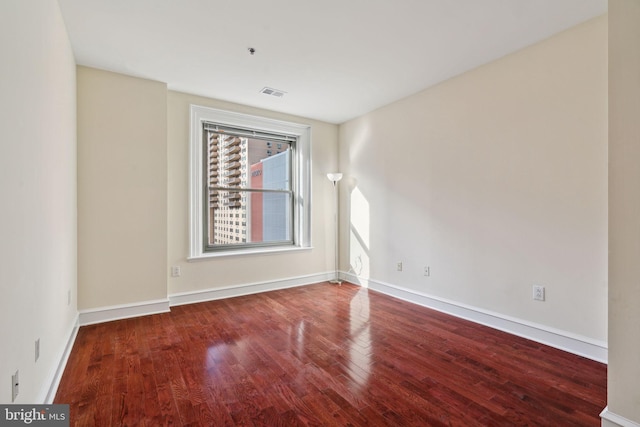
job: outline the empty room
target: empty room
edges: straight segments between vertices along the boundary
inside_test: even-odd
[[[4,200],[0,214],[0,339],[0,425],[38,425],[41,416],[71,426],[220,426],[225,425],[304,426],[640,426],[640,79],[640,3],[636,0],[377,0],[373,1],[67,0],[3,0],[0,4],[0,190]]]

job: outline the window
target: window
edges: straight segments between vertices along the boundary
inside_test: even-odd
[[[204,234],[204,251],[228,249],[232,246],[257,246],[293,244],[293,187],[291,177],[298,136],[260,132],[251,129],[231,127],[207,120],[201,122],[203,143],[203,197],[205,229]],[[271,151],[267,148],[272,144],[271,140],[282,141],[286,148],[281,155],[270,157]],[[240,228],[239,211],[249,215],[250,220]],[[236,226],[230,228],[231,235],[223,235],[222,223]]]
[[[268,251],[310,248],[310,126],[191,105],[191,140],[190,201],[191,205],[190,244],[190,258],[194,258]],[[282,150],[274,155],[269,148],[277,144]],[[225,223],[236,227],[224,227]],[[242,222],[235,220],[242,217]]]

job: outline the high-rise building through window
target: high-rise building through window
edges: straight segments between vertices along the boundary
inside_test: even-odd
[[[270,244],[292,241],[292,187],[291,176],[292,154],[295,144],[295,138],[278,135],[244,136],[251,133],[238,130],[223,129],[219,126],[205,123],[203,135],[206,142],[205,168],[207,187],[206,191],[207,223],[207,247],[214,248],[235,245]]]

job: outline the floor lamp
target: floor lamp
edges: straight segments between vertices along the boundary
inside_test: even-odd
[[[330,283],[337,284],[341,284],[342,282],[339,277],[338,272],[339,254],[338,231],[338,193],[337,184],[342,178],[343,174],[335,172],[333,173],[328,173],[327,178],[333,183],[334,189],[334,218],[335,240],[335,279],[330,281]]]

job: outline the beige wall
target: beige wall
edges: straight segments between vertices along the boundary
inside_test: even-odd
[[[76,321],[76,108],[75,63],[57,1],[2,0],[0,4],[0,176],[0,261],[0,403],[11,403],[10,377],[19,369],[20,392],[15,403],[41,403],[48,399],[49,388]],[[40,338],[40,359],[35,361],[35,341]],[[71,292],[71,302],[67,301],[67,293]]]
[[[326,273],[333,269],[333,232],[322,219],[331,214],[332,188],[324,174],[336,168],[337,148],[337,126],[301,118],[166,90],[165,84],[85,67],[78,67],[79,271],[79,309],[86,310],[164,299],[171,294],[208,290],[229,286],[279,281]],[[236,256],[188,262],[189,198],[189,108],[191,103],[312,125],[313,222],[312,237],[313,248],[299,252]],[[181,266],[181,277],[169,278],[169,266]]]
[[[169,266],[181,266],[182,277],[169,277],[169,294],[211,290],[245,284],[254,284],[300,278],[307,276],[326,273],[333,270],[333,229],[326,219],[331,217],[333,207],[332,186],[326,177],[326,173],[335,170],[337,163],[337,126],[307,119],[177,92],[168,91],[168,171],[169,177],[168,200],[168,237],[169,247],[168,252]],[[296,252],[236,256],[187,262],[189,250],[189,144],[190,114],[189,109],[191,104],[311,125],[312,131],[312,249]]]
[[[167,248],[167,215],[166,84],[79,66],[77,74],[78,106],[78,255],[79,310],[83,310],[166,298],[167,280],[166,254]]]
[[[610,162],[609,185],[609,341],[610,345],[608,375],[608,411],[640,424],[640,302],[640,165],[640,2],[636,0],[610,0],[609,5],[609,156]]]
[[[607,18],[600,17],[525,49],[344,124],[340,126],[340,165],[346,176],[341,208],[342,242],[342,268],[365,278],[441,298],[602,342],[607,340]],[[546,302],[532,301],[533,284],[546,286]],[[430,266],[431,277],[424,277],[424,266]],[[402,261],[403,272],[396,271],[396,263]]]

